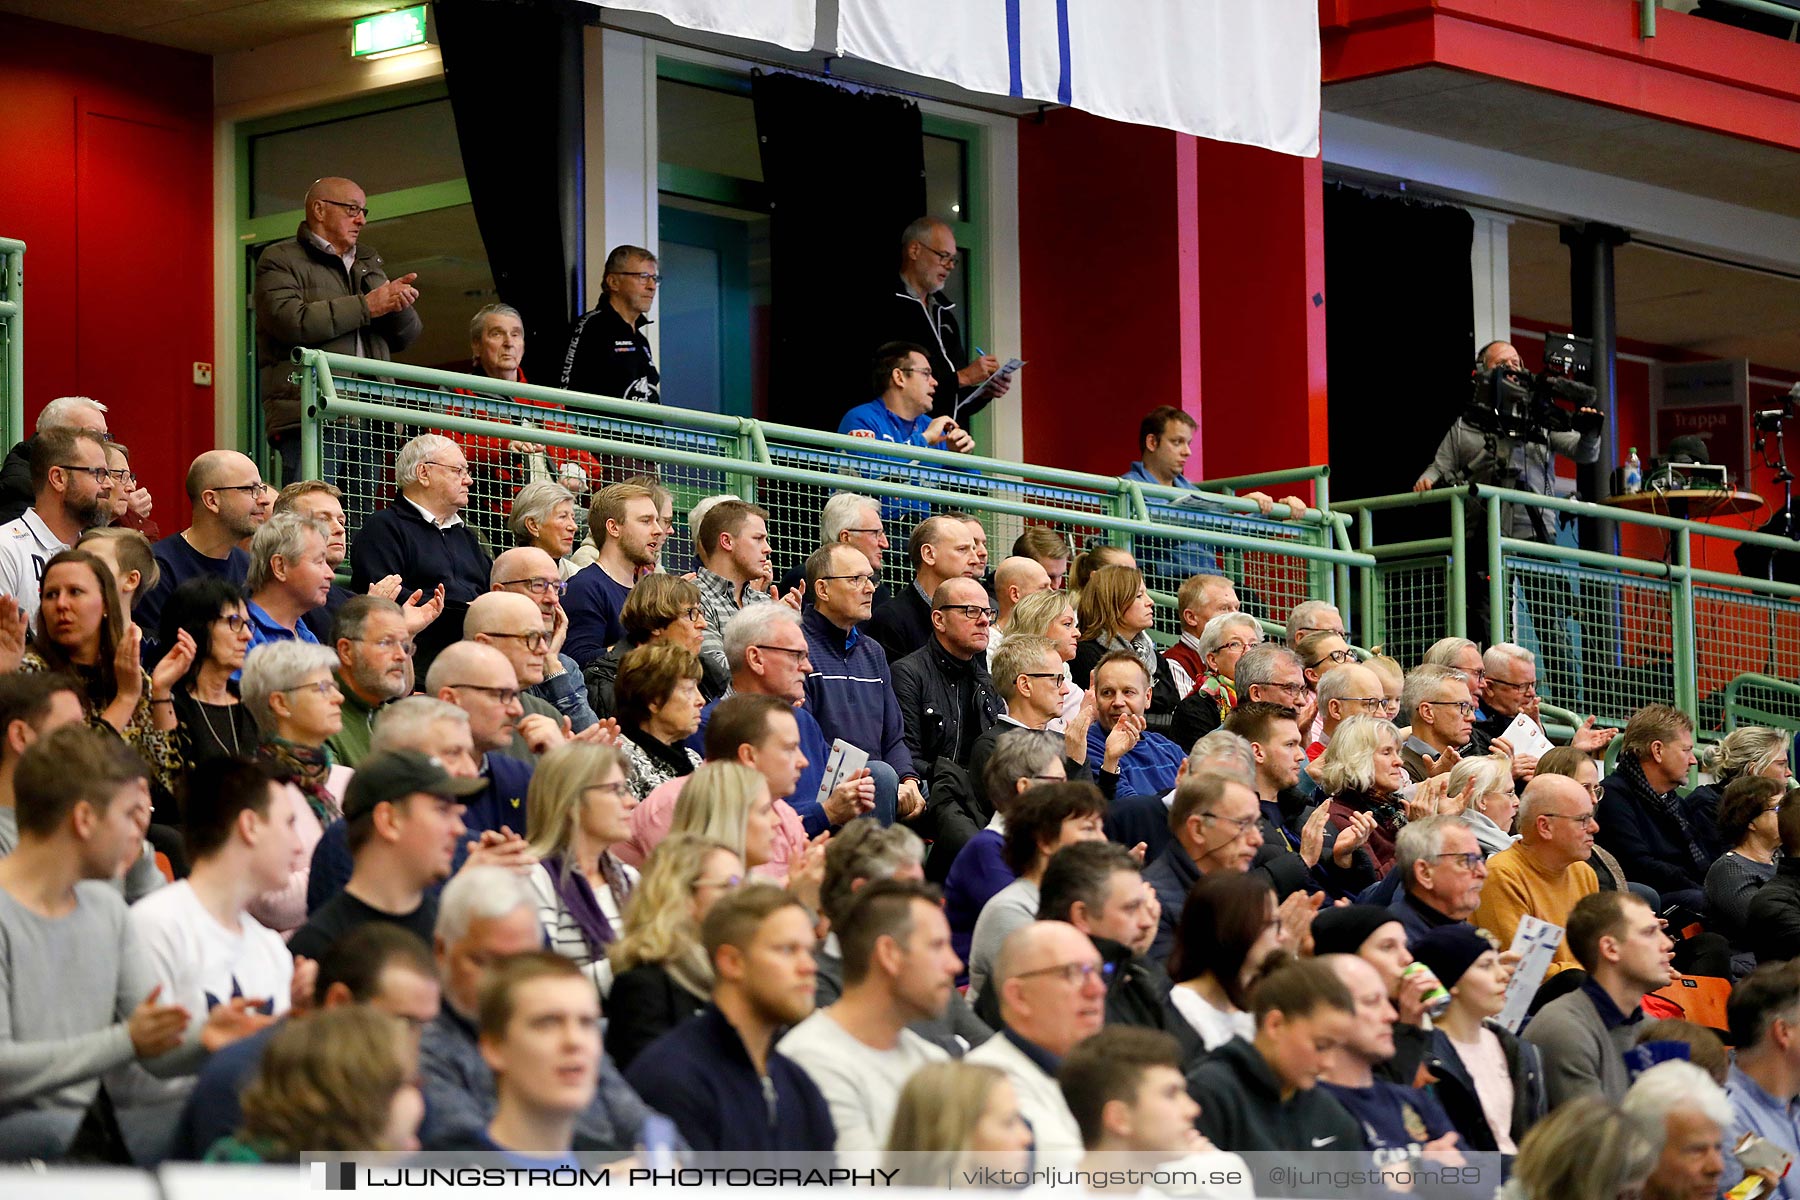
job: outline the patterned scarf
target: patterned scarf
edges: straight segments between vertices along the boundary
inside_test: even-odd
[[[563,854],[553,854],[542,858],[542,864],[556,884],[559,897],[581,931],[593,959],[605,957],[605,948],[615,939],[612,925],[598,904],[597,898],[585,873]],[[598,861],[599,869],[618,911],[623,914],[628,896],[628,882],[621,862],[608,851],[602,851]]]
[[[259,756],[281,782],[294,784],[302,791],[321,826],[328,825],[342,815],[337,799],[330,794],[327,785],[332,765],[331,753],[325,746],[309,747],[276,737],[265,741],[259,749]]]
[[[1160,663],[1155,642],[1147,631],[1141,631],[1128,641],[1114,633],[1103,634],[1098,640],[1105,651],[1110,652],[1123,650],[1133,653],[1144,666],[1153,684],[1157,677]]]
[[[1710,865],[1679,803],[1676,791],[1672,789],[1666,793],[1658,793],[1649,782],[1636,754],[1621,753],[1617,760],[1616,771],[1641,806],[1651,813],[1660,814],[1674,823],[1680,831],[1681,840],[1690,857],[1694,878],[1705,879]]]

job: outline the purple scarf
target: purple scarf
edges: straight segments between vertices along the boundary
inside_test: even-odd
[[[576,868],[560,854],[543,857],[541,863],[549,873],[560,899],[580,930],[594,959],[605,958],[605,948],[615,939],[612,925],[598,904],[595,894],[584,872]],[[619,911],[624,912],[628,891],[623,865],[609,852],[601,852],[599,867]]]

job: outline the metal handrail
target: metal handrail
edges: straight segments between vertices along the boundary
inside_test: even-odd
[[[1768,2],[1768,0],[1719,0],[1719,2],[1750,12],[1800,21],[1800,11],[1786,5]],[[1646,39],[1656,36],[1656,14],[1660,5],[1659,0],[1639,0],[1640,12],[1640,37]]]
[[[1800,708],[1800,684],[1761,673],[1744,673],[1735,677],[1726,684],[1723,696],[1726,731],[1730,732],[1744,723],[1753,723],[1800,731],[1800,719],[1743,703],[1739,698],[1744,689],[1754,687],[1788,696],[1795,700],[1795,708]]]
[[[4,393],[0,395],[0,438],[8,447],[21,439],[24,431],[23,402],[23,258],[26,248],[25,243],[16,239],[0,238],[0,308],[0,338],[4,351]]]

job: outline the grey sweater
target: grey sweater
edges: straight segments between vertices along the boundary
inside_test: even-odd
[[[1609,1030],[1586,990],[1579,989],[1547,1003],[1528,1023],[1522,1037],[1541,1051],[1549,1106],[1553,1109],[1568,1100],[1598,1092],[1616,1104],[1624,1099],[1630,1080],[1623,1054],[1631,1048],[1636,1025],[1627,1023]]]
[[[125,1021],[157,983],[129,925],[126,905],[114,886],[101,880],[77,884],[78,907],[66,917],[49,919],[26,908],[0,889],[0,1118],[31,1109],[83,1110],[93,1101],[101,1074],[136,1059]],[[196,1023],[188,1044],[143,1065],[158,1077],[193,1073],[204,1056]]]

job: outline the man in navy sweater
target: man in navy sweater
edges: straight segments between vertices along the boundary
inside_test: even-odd
[[[634,1060],[625,1077],[646,1104],[670,1117],[693,1149],[703,1151],[809,1151],[829,1154],[837,1138],[826,1100],[806,1072],[774,1048],[777,1035],[812,1014],[816,986],[812,919],[797,899],[769,884],[751,884],[721,898],[703,920],[702,940],[716,975],[711,1002],[696,1016],[656,1040]]]
[[[186,476],[186,490],[192,509],[192,522],[188,528],[161,540],[151,548],[160,569],[158,584],[136,600],[131,617],[145,632],[147,649],[158,636],[162,608],[177,586],[189,579],[211,574],[242,585],[248,572],[249,556],[239,545],[255,533],[271,513],[276,493],[263,482],[255,462],[237,451],[215,450],[196,456]]]
[[[472,476],[462,449],[448,438],[435,434],[420,434],[401,448],[394,467],[401,494],[391,506],[372,515],[355,537],[351,554],[353,593],[367,593],[371,584],[392,575],[400,576],[402,596],[418,591],[432,597],[441,584],[445,603],[440,617],[416,634],[415,670],[422,678],[440,649],[459,638],[468,603],[488,590],[492,554],[459,515],[468,501]]]

